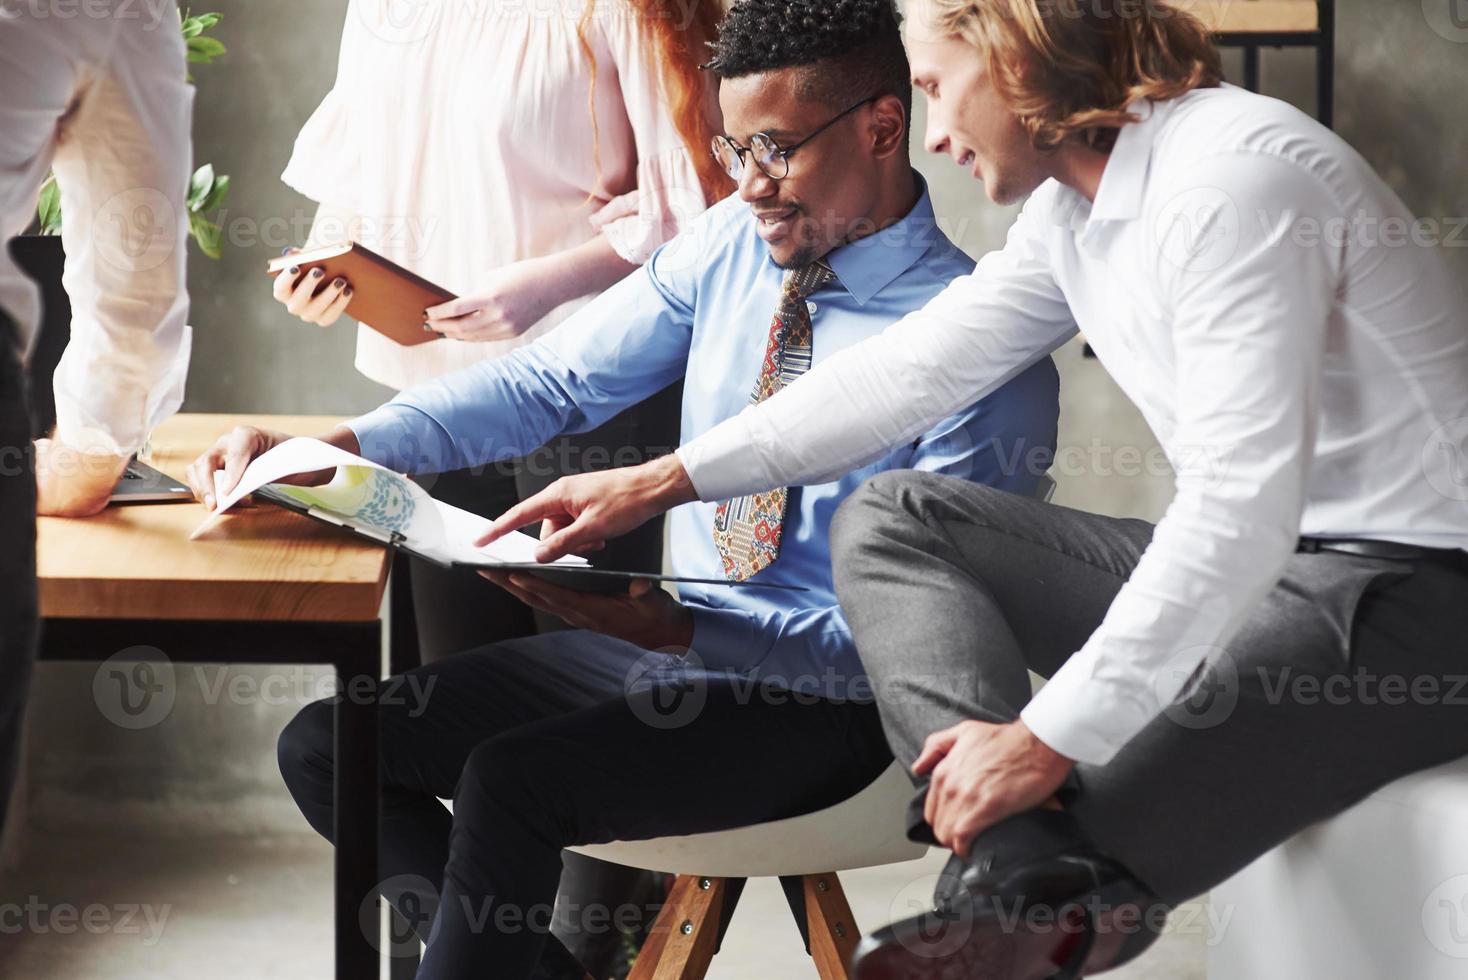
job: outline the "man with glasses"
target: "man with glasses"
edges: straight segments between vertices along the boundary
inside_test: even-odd
[[[386,897],[401,910],[422,909],[417,926],[429,942],[420,977],[525,977],[567,955],[536,919],[555,897],[562,847],[710,831],[813,812],[858,792],[892,760],[831,582],[828,527],[836,507],[871,475],[915,468],[1031,495],[1056,438],[1058,378],[1044,358],[1006,386],[852,472],[834,471],[809,485],[680,509],[670,519],[671,562],[678,575],[790,589],[680,585],[679,597],[642,585],[612,597],[572,593],[532,577],[496,577],[499,584],[578,629],[484,647],[420,668],[413,689],[431,691],[424,705],[383,706],[383,874]],[[720,77],[725,134],[711,148],[738,185],[738,194],[717,205],[634,274],[532,346],[415,389],[323,438],[402,472],[433,474],[528,452],[562,432],[586,430],[684,375],[682,435],[693,438],[796,380],[804,371],[924,304],[973,265],[938,229],[926,190],[909,165],[909,72],[891,0],[853,0],[836,12],[819,0],[746,0],[722,24],[710,69]],[[280,757],[285,780],[312,826],[332,836],[332,706],[309,705],[281,736]],[[201,499],[213,493],[216,470],[232,483],[247,461],[283,437],[240,428],[194,465],[190,479]],[[512,928],[495,912],[507,906],[528,917]],[[434,797],[454,797],[452,819]]]

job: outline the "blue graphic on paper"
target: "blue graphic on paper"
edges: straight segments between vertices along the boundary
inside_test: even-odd
[[[276,489],[312,507],[327,511],[352,522],[384,531],[406,535],[418,508],[407,480],[401,476],[370,467],[350,466],[339,468],[335,479],[324,487],[310,488],[276,484]]]
[[[406,481],[384,478],[369,478],[368,482],[371,488],[371,496],[356,514],[352,515],[358,520],[377,528],[393,532],[405,533],[411,523],[417,504],[409,492]],[[374,471],[374,477],[387,477],[380,471]]]

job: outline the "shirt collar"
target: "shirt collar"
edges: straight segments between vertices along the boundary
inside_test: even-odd
[[[1140,214],[1156,133],[1172,108],[1172,101],[1154,102],[1139,98],[1127,106],[1127,111],[1140,117],[1138,122],[1125,124],[1120,129],[1102,175],[1095,199],[1090,208],[1089,221],[1129,221]]]
[[[899,276],[913,266],[943,235],[937,224],[927,185],[920,175],[912,171],[920,191],[919,200],[902,219],[882,230],[835,249],[825,257],[842,285],[859,305],[863,305]]]

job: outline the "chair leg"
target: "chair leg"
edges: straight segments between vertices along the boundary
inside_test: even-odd
[[[835,872],[802,876],[809,951],[821,980],[848,980],[850,962],[860,938],[853,916],[839,879]]]
[[[723,907],[728,883],[726,879],[679,875],[629,975],[628,980],[703,980],[717,947]]]

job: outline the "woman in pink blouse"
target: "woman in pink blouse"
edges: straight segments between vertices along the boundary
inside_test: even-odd
[[[308,246],[353,238],[463,297],[430,310],[429,326],[444,336],[442,341],[407,348],[359,325],[355,367],[371,379],[399,390],[527,344],[631,271],[731,185],[706,152],[718,109],[696,66],[720,14],[713,0],[496,0],[350,0],[336,84],[301,132],[283,180],[320,204]],[[564,439],[520,460],[425,480],[436,497],[492,517],[590,458],[677,446],[677,398],[660,395],[590,434]],[[531,612],[480,579],[416,567],[413,593],[424,660],[535,631]],[[336,321],[349,299],[350,284],[339,280],[325,287],[305,275],[285,275],[275,282],[275,296],[296,316],[324,327]],[[659,567],[661,530],[650,526],[600,559],[611,567]]]
[[[624,277],[732,185],[706,152],[717,127],[717,104],[697,68],[722,11],[715,0],[350,0],[335,85],[303,128],[282,179],[320,204],[307,247],[352,238],[462,297],[429,311],[428,326],[446,339],[406,348],[359,324],[355,367],[371,379],[399,390],[507,352],[544,334],[601,291]],[[522,459],[424,479],[433,496],[489,518],[567,473],[629,459],[677,447],[680,394],[676,386],[584,435],[565,437]],[[533,611],[478,577],[412,562],[410,579],[423,660],[536,631]],[[275,296],[294,316],[324,327],[338,320],[349,298],[350,283],[283,274],[275,282]],[[611,545],[601,559],[609,566],[655,571],[661,566],[661,524],[656,521]],[[629,898],[625,876],[610,875],[613,895],[601,886],[592,901]],[[595,959],[595,943],[572,943]]]

